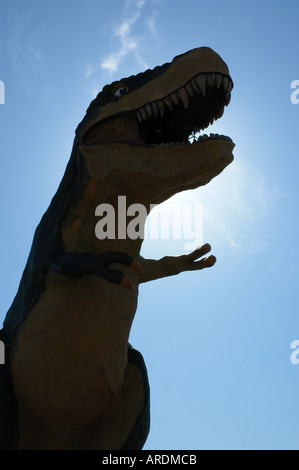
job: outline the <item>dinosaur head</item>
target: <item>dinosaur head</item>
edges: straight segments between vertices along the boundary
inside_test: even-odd
[[[81,151],[86,160],[88,169],[92,178],[103,181],[109,171],[112,178],[124,181],[136,176],[144,191],[144,185],[154,188],[154,193],[161,186],[161,200],[165,199],[176,192],[197,187],[207,182],[222,171],[233,159],[232,152],[234,145],[230,138],[216,134],[200,137],[192,142],[190,138],[196,132],[204,129],[223,115],[225,106],[229,105],[233,84],[228,68],[219,55],[209,48],[201,47],[190,51],[174,58],[172,62],[105,86],[102,91],[91,104],[84,119],[77,129],[77,136],[80,140]]]

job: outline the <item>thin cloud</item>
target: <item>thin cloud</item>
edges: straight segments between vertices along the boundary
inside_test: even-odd
[[[111,54],[101,62],[101,67],[108,70],[110,74],[116,71],[122,59],[128,54],[132,51],[137,49],[137,41],[131,34],[132,28],[136,22],[141,12],[137,12],[134,16],[124,21],[119,25],[114,28],[114,36],[120,39],[120,47],[118,51]]]
[[[149,29],[153,37],[156,39],[158,38],[158,36],[156,28],[156,21],[157,23],[156,13],[154,12],[150,18],[148,18],[147,22],[146,22]]]
[[[8,32],[6,40],[6,46],[10,61],[11,66],[15,74],[23,78],[20,81],[19,86],[23,88],[28,95],[33,95],[37,96],[44,101],[51,99],[51,83],[49,77],[47,60],[43,50],[43,46],[44,34],[43,30],[38,27],[32,27],[29,16],[23,15],[15,20]]]
[[[146,0],[126,0],[124,4],[124,8],[125,10],[129,8],[132,5],[136,6],[139,9],[143,7],[146,2]]]
[[[92,64],[88,64],[85,69],[85,72],[83,77],[84,79],[88,79],[95,71],[95,67]]]
[[[29,31],[28,21],[20,18],[16,24],[15,24],[7,41],[8,48],[12,62],[13,67],[27,69],[35,72],[40,71],[42,66],[44,57],[39,42],[39,30]]]
[[[107,70],[111,74],[117,71],[122,60],[130,53],[134,52],[135,57],[140,64],[146,68],[148,67],[142,56],[140,43],[143,38],[137,37],[132,33],[134,28],[140,18],[143,8],[146,4],[146,0],[127,0],[124,5],[124,11],[123,15],[124,19],[118,24],[113,26],[112,31],[113,31],[113,35],[118,41],[118,47],[116,51],[108,55],[101,63],[101,67]],[[155,26],[156,21],[153,15],[146,22],[152,36],[157,37]]]

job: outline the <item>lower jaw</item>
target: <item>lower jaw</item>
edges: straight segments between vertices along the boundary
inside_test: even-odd
[[[201,143],[202,142],[213,140],[223,140],[232,142],[232,140],[230,137],[223,135],[215,134],[211,133],[210,135],[204,134],[203,136],[195,137],[194,137],[190,139],[186,142],[185,141],[177,142],[164,143],[164,142],[152,144],[149,144],[148,147],[152,148],[158,146],[165,147],[181,145],[197,145]]]

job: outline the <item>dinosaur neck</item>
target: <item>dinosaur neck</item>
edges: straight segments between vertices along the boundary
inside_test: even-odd
[[[104,190],[103,185],[90,180],[87,186],[84,197],[73,207],[69,208],[61,226],[61,230],[65,247],[65,251],[69,253],[92,253],[97,254],[106,251],[120,251],[128,253],[136,257],[140,252],[143,240],[142,234],[144,230],[146,218],[150,210],[150,206],[139,203],[131,196],[127,194],[118,195]]]

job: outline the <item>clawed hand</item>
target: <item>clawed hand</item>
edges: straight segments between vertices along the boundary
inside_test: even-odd
[[[178,256],[166,256],[159,260],[152,260],[140,258],[138,260],[140,264],[127,254],[115,252],[108,252],[101,255],[106,262],[106,268],[105,275],[101,273],[105,279],[133,291],[133,284],[128,271],[125,275],[122,271],[115,271],[108,267],[112,262],[117,262],[127,266],[134,271],[139,283],[142,283],[165,277],[171,276],[186,271],[200,270],[211,267],[216,263],[216,257],[212,255],[206,256],[211,250],[210,244],[205,244],[189,254]]]
[[[95,275],[103,278],[111,283],[119,285],[129,290],[134,290],[134,284],[131,280],[130,271],[135,271],[135,278],[140,283],[178,274],[185,271],[199,270],[211,267],[216,263],[216,258],[212,255],[204,257],[211,251],[211,247],[208,243],[195,250],[190,254],[178,256],[166,256],[159,260],[144,259],[138,256],[138,261],[128,254],[114,251],[110,251],[97,255],[87,254],[52,254],[48,261],[48,267],[57,272],[70,277],[80,278],[89,275]],[[120,265],[120,269],[112,269],[111,265],[116,263],[123,266],[125,273]],[[125,269],[129,267],[129,271]]]
[[[185,271],[199,270],[211,267],[216,263],[216,259],[214,255],[206,256],[211,250],[211,246],[209,244],[205,244],[189,254],[178,256],[166,256],[159,260],[140,259],[140,263],[144,269],[144,273],[140,273],[139,280],[140,283],[146,282],[157,279],[178,274]]]

